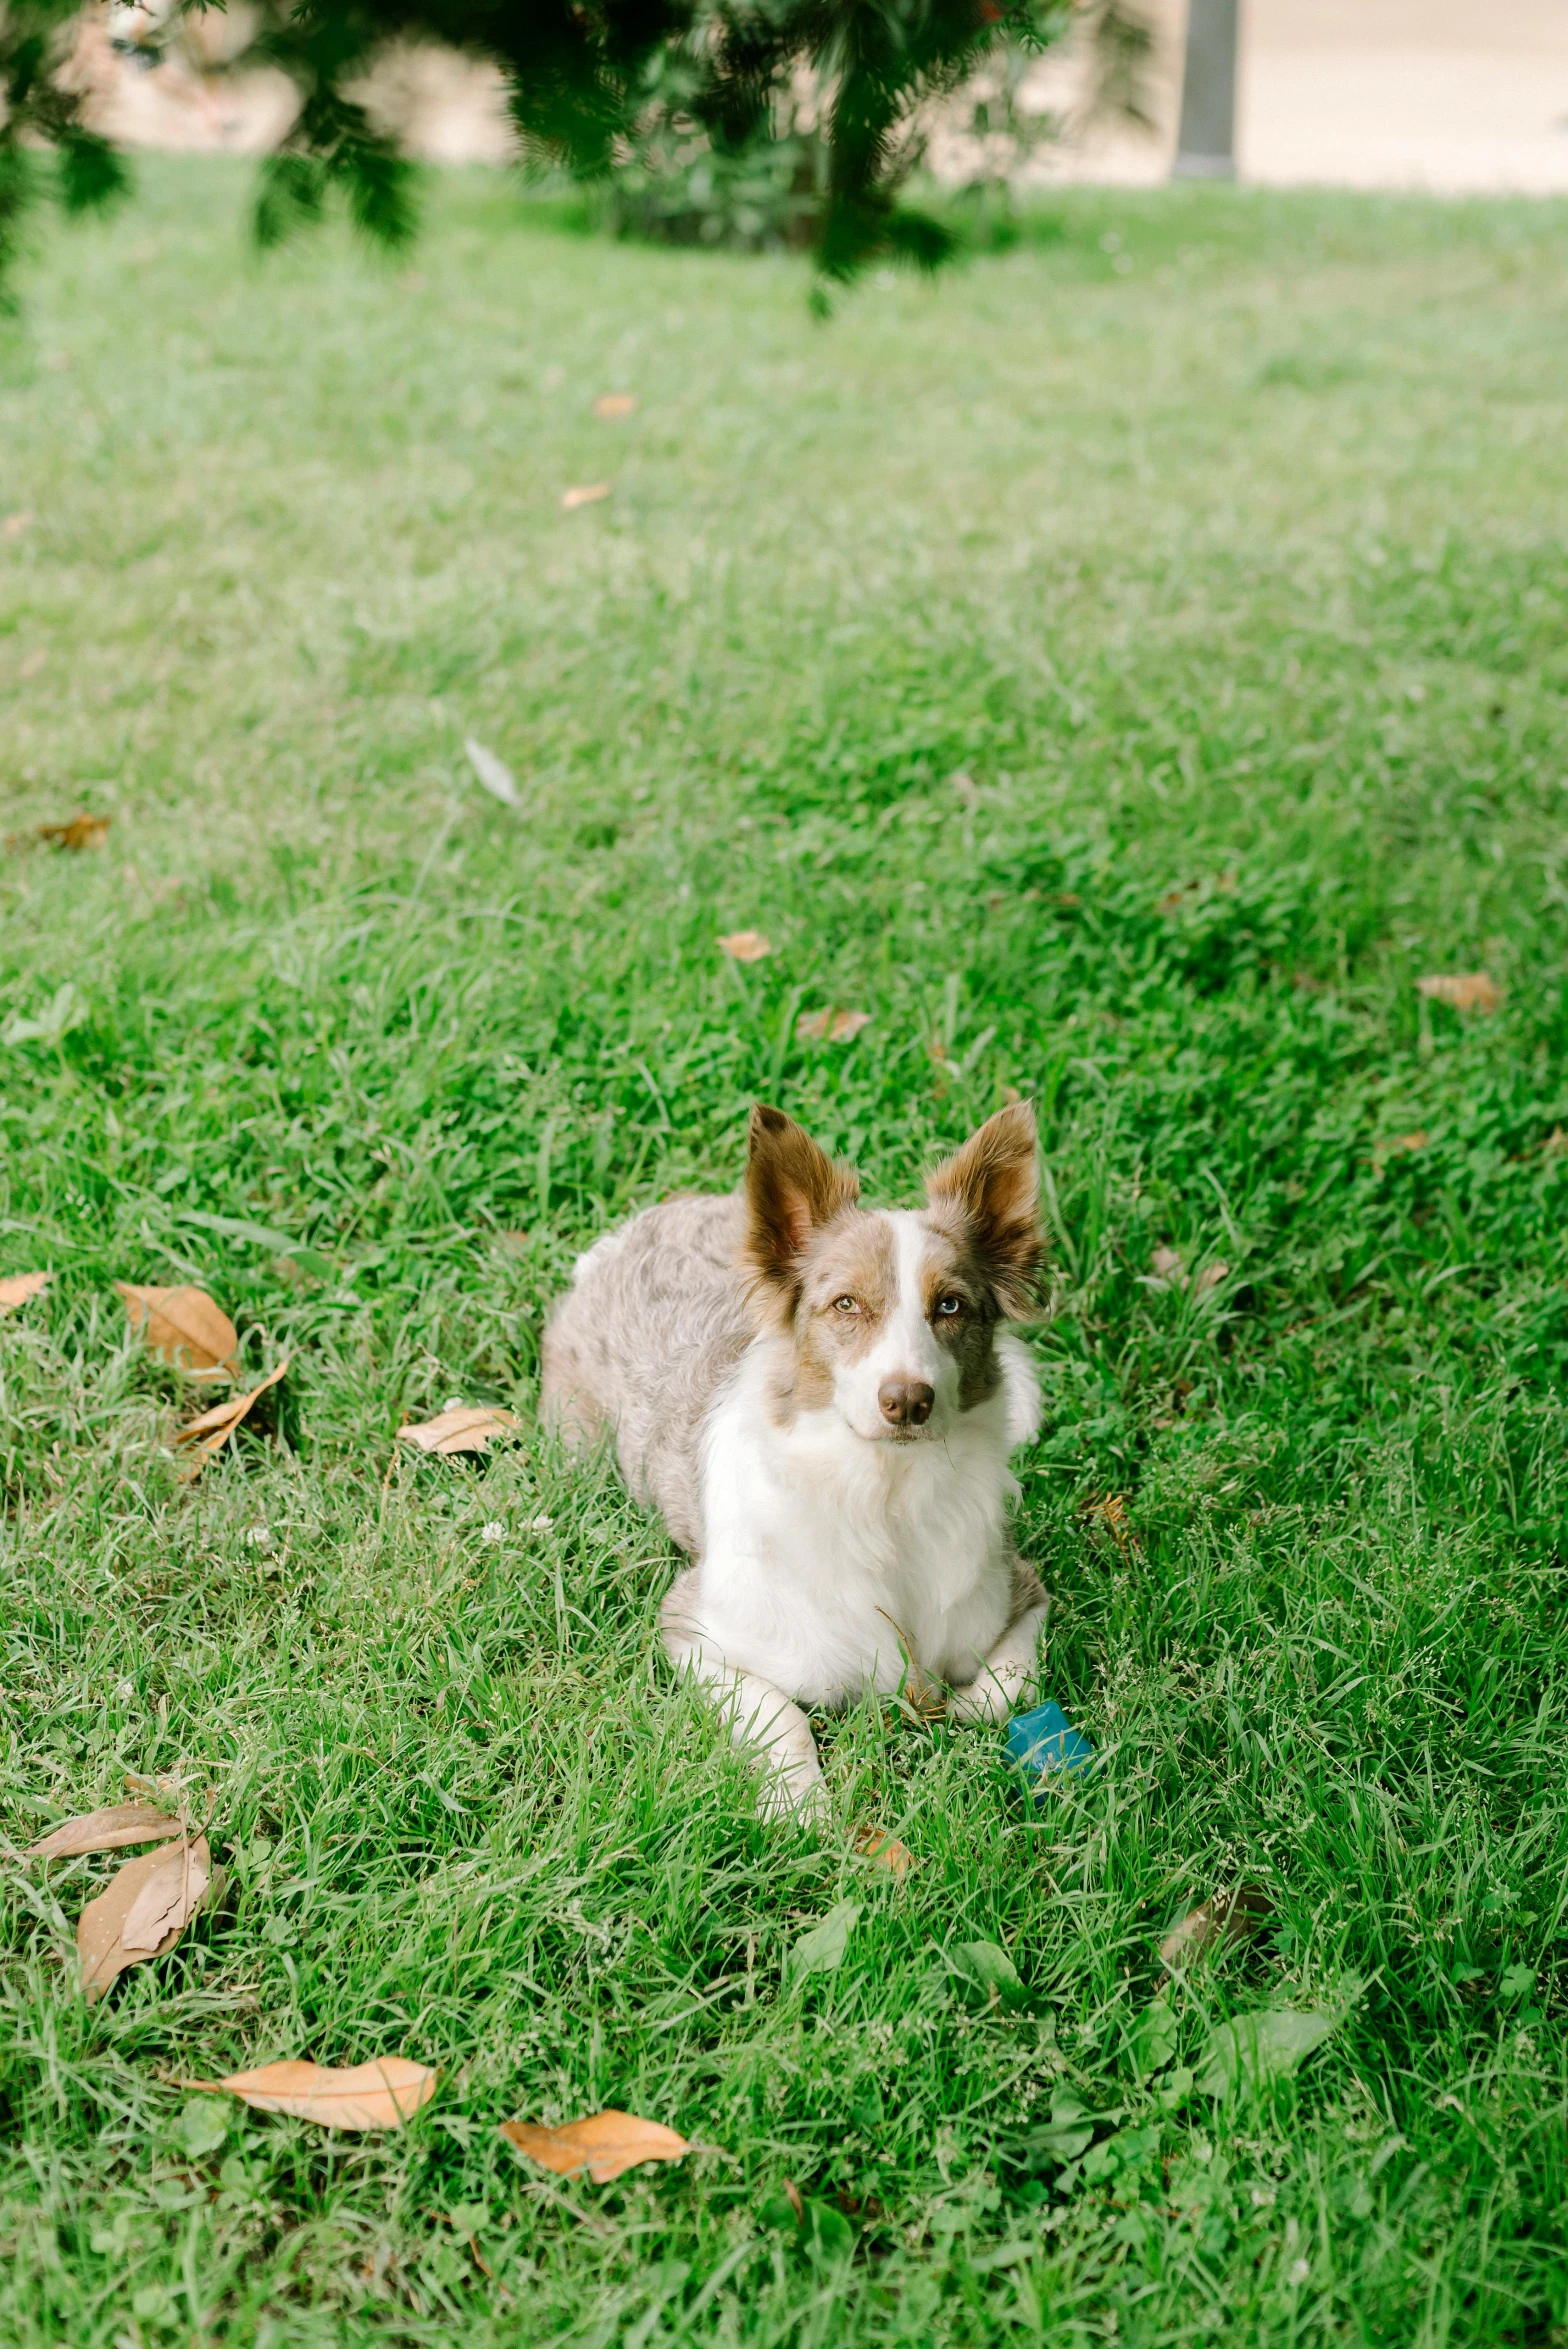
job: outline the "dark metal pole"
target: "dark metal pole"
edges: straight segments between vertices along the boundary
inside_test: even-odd
[[[1239,0],[1190,0],[1185,52],[1180,125],[1173,175],[1179,177],[1231,179],[1235,178],[1235,127]]]

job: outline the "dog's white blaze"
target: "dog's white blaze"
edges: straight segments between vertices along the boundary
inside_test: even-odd
[[[922,1274],[935,1240],[921,1212],[888,1210],[885,1219],[893,1232],[895,1285],[893,1306],[872,1346],[859,1360],[840,1367],[835,1374],[835,1403],[857,1433],[872,1439],[887,1433],[878,1395],[880,1387],[890,1377],[922,1381],[932,1387],[935,1399],[927,1431],[937,1435],[957,1402],[959,1377],[957,1361],[937,1340],[926,1315]]]

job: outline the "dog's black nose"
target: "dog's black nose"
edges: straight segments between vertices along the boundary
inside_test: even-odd
[[[928,1383],[907,1378],[895,1376],[883,1380],[878,1390],[878,1400],[882,1415],[889,1424],[896,1427],[922,1425],[929,1419],[934,1401],[934,1390]]]

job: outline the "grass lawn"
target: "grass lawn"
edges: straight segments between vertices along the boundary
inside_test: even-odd
[[[411,276],[362,259],[336,230],[261,266],[244,246],[247,167],[161,161],[114,225],[47,232],[0,372],[0,829],[106,813],[102,853],[13,845],[0,859],[0,1275],[52,1268],[53,1288],[0,1322],[4,1963],[1,2339],[22,2345],[613,2344],[1560,2343],[1568,2339],[1568,1583],[1568,939],[1568,209],[1179,190],[1075,195],[940,287],[869,286],[818,327],[797,266],[590,243],[479,175],[440,184]],[[1039,1102],[1060,1308],[1038,1337],[1048,1425],[1021,1465],[1023,1543],[1056,1595],[1043,1682],[1104,1758],[1032,1811],[989,1733],[911,1728],[868,1707],[823,1730],[833,1830],[766,1829],[719,1727],[666,1673],[654,1629],[672,1551],[602,1470],[574,1472],[531,1429],[539,1326],[578,1246],[673,1187],[734,1181],[751,1100],[780,1101],[892,1198],[1015,1087]],[[75,1986],[74,1918],[115,1858],[25,1866],[19,1848],[65,1814],[124,1799],[124,1773],[184,1774],[229,1877],[218,1907],[90,2011]],[[292,1356],[278,1415],[181,1489],[165,1444],[180,1394],[129,1335],[113,1280],[206,1282],[237,1318],[249,1370]],[[346,2064],[397,2052],[443,2067],[437,2098],[403,2133],[355,2138],[197,2098],[174,2084],[292,2055]],[[605,2105],[667,2120],[709,2150],[601,2188],[530,2169],[495,2128]],[[1200,1898],[1239,1881],[1267,1889],[1269,1926],[1172,1986],[1165,2069],[1145,2074],[1161,1934]],[[1225,2019],[1271,2007],[1327,2012],[1339,2028],[1292,2077],[1211,2097],[1203,2054]],[[515,1407],[526,1439],[479,1466],[413,1456],[392,1431],[456,1398]],[[791,1984],[790,1944],[843,1900],[861,1907],[839,1969]],[[1421,975],[1484,971],[1502,992],[1490,1013],[1423,998]],[[524,806],[487,799],[462,754],[469,731],[512,764]],[[985,2004],[955,1950],[1004,1947],[1023,1991]],[[870,1820],[916,1854],[902,1887],[852,1850]],[[798,1017],[835,1005],[872,1014],[852,1043],[801,1040]],[[749,926],[774,952],[741,969],[714,942]]]

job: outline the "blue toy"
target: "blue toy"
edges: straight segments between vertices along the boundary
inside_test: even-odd
[[[1068,1773],[1094,1767],[1095,1753],[1087,1738],[1070,1724],[1060,1707],[1052,1701],[1012,1718],[1006,1731],[1005,1748],[1010,1760],[1035,1779],[1035,1799],[1043,1799],[1046,1779],[1058,1772]]]

